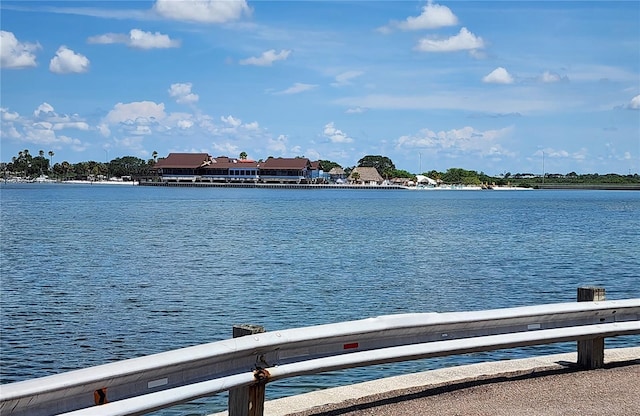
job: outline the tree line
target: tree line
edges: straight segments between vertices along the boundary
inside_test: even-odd
[[[126,176],[137,177],[149,174],[157,159],[157,152],[153,152],[153,159],[146,160],[132,156],[119,157],[107,162],[86,161],[72,164],[67,161],[53,163],[54,151],[45,152],[40,150],[37,156],[33,156],[27,148],[12,158],[11,162],[0,164],[3,177],[17,176],[29,179],[44,175],[61,180],[86,179],[91,177],[96,178],[122,177]]]
[[[158,159],[158,153],[154,151],[151,158],[147,160],[132,156],[119,157],[107,162],[86,161],[73,164],[66,161],[53,163],[55,152],[40,150],[34,157],[27,148],[12,158],[11,162],[0,164],[3,177],[16,176],[30,179],[43,175],[62,180],[95,178],[128,177],[134,178],[151,175],[153,167]],[[554,174],[548,173],[542,176],[524,173],[513,174],[509,172],[499,176],[491,176],[481,172],[459,168],[451,168],[444,172],[433,170],[418,173],[440,182],[450,184],[481,185],[479,184],[513,185],[531,187],[546,183],[571,184],[640,184],[639,174],[628,175],[608,174],[604,175],[594,174],[586,174],[580,175],[573,172],[565,174]],[[355,167],[373,167],[384,179],[403,178],[415,181],[417,175],[404,170],[398,169],[390,158],[380,155],[366,155],[358,161],[356,166],[344,167],[334,161],[320,160],[320,165],[325,173],[336,167],[342,168],[348,176]],[[239,159],[247,159],[247,152],[240,152]]]

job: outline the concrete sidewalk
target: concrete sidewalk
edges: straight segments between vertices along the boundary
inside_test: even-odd
[[[265,402],[265,416],[354,416],[371,415],[386,416],[430,414],[435,415],[613,415],[627,416],[640,414],[640,347],[635,348],[605,350],[605,369],[580,371],[575,367],[576,353],[561,354],[525,359],[483,363],[429,371],[318,391]]]

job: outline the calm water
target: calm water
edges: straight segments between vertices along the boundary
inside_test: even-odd
[[[232,324],[253,323],[275,330],[399,313],[475,310],[546,303],[574,301],[578,285],[606,286],[608,300],[640,297],[640,192],[592,191],[423,191],[222,189],[22,184],[1,186],[1,383],[7,383],[231,337]],[[324,387],[462,363],[570,351],[574,344],[549,346],[431,360],[332,373],[274,383],[267,390],[268,399]],[[224,395],[174,409],[173,414],[204,414],[224,408]],[[606,342],[608,346],[638,345],[638,337],[624,337]]]

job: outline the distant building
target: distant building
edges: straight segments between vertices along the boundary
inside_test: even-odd
[[[278,158],[270,157],[259,165],[259,176],[261,181],[265,183],[271,182],[288,183],[308,183],[311,178],[311,163],[309,159],[305,158]]]
[[[262,163],[247,159],[230,158],[226,156],[212,157],[205,153],[171,153],[165,158],[159,159],[152,169],[156,180],[164,182],[217,182],[226,183],[237,182],[246,183],[250,182],[277,183],[311,183],[313,177],[320,178],[319,162],[314,162],[318,168],[314,168],[311,161],[306,158],[269,158]]]
[[[382,176],[378,172],[376,168],[372,167],[355,167],[352,171],[348,178],[348,183],[367,185],[378,185],[382,184],[383,180]]]
[[[346,178],[346,175],[344,170],[340,167],[333,167],[328,173],[329,179],[331,182],[335,182],[339,183],[343,182]]]

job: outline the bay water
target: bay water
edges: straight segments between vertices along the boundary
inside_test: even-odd
[[[640,191],[409,191],[405,190],[182,188],[128,186],[48,184],[4,184],[0,186],[1,206],[1,353],[0,380],[3,384],[229,338],[234,324],[258,324],[270,331],[401,313],[464,311],[575,301],[577,286],[605,286],[607,299],[640,298]],[[452,365],[574,351],[575,343],[569,343],[385,365],[280,381],[267,386],[267,400],[313,390]],[[206,414],[227,408],[224,394],[159,412],[163,414]],[[623,337],[607,340],[607,347],[639,346],[639,337]]]

